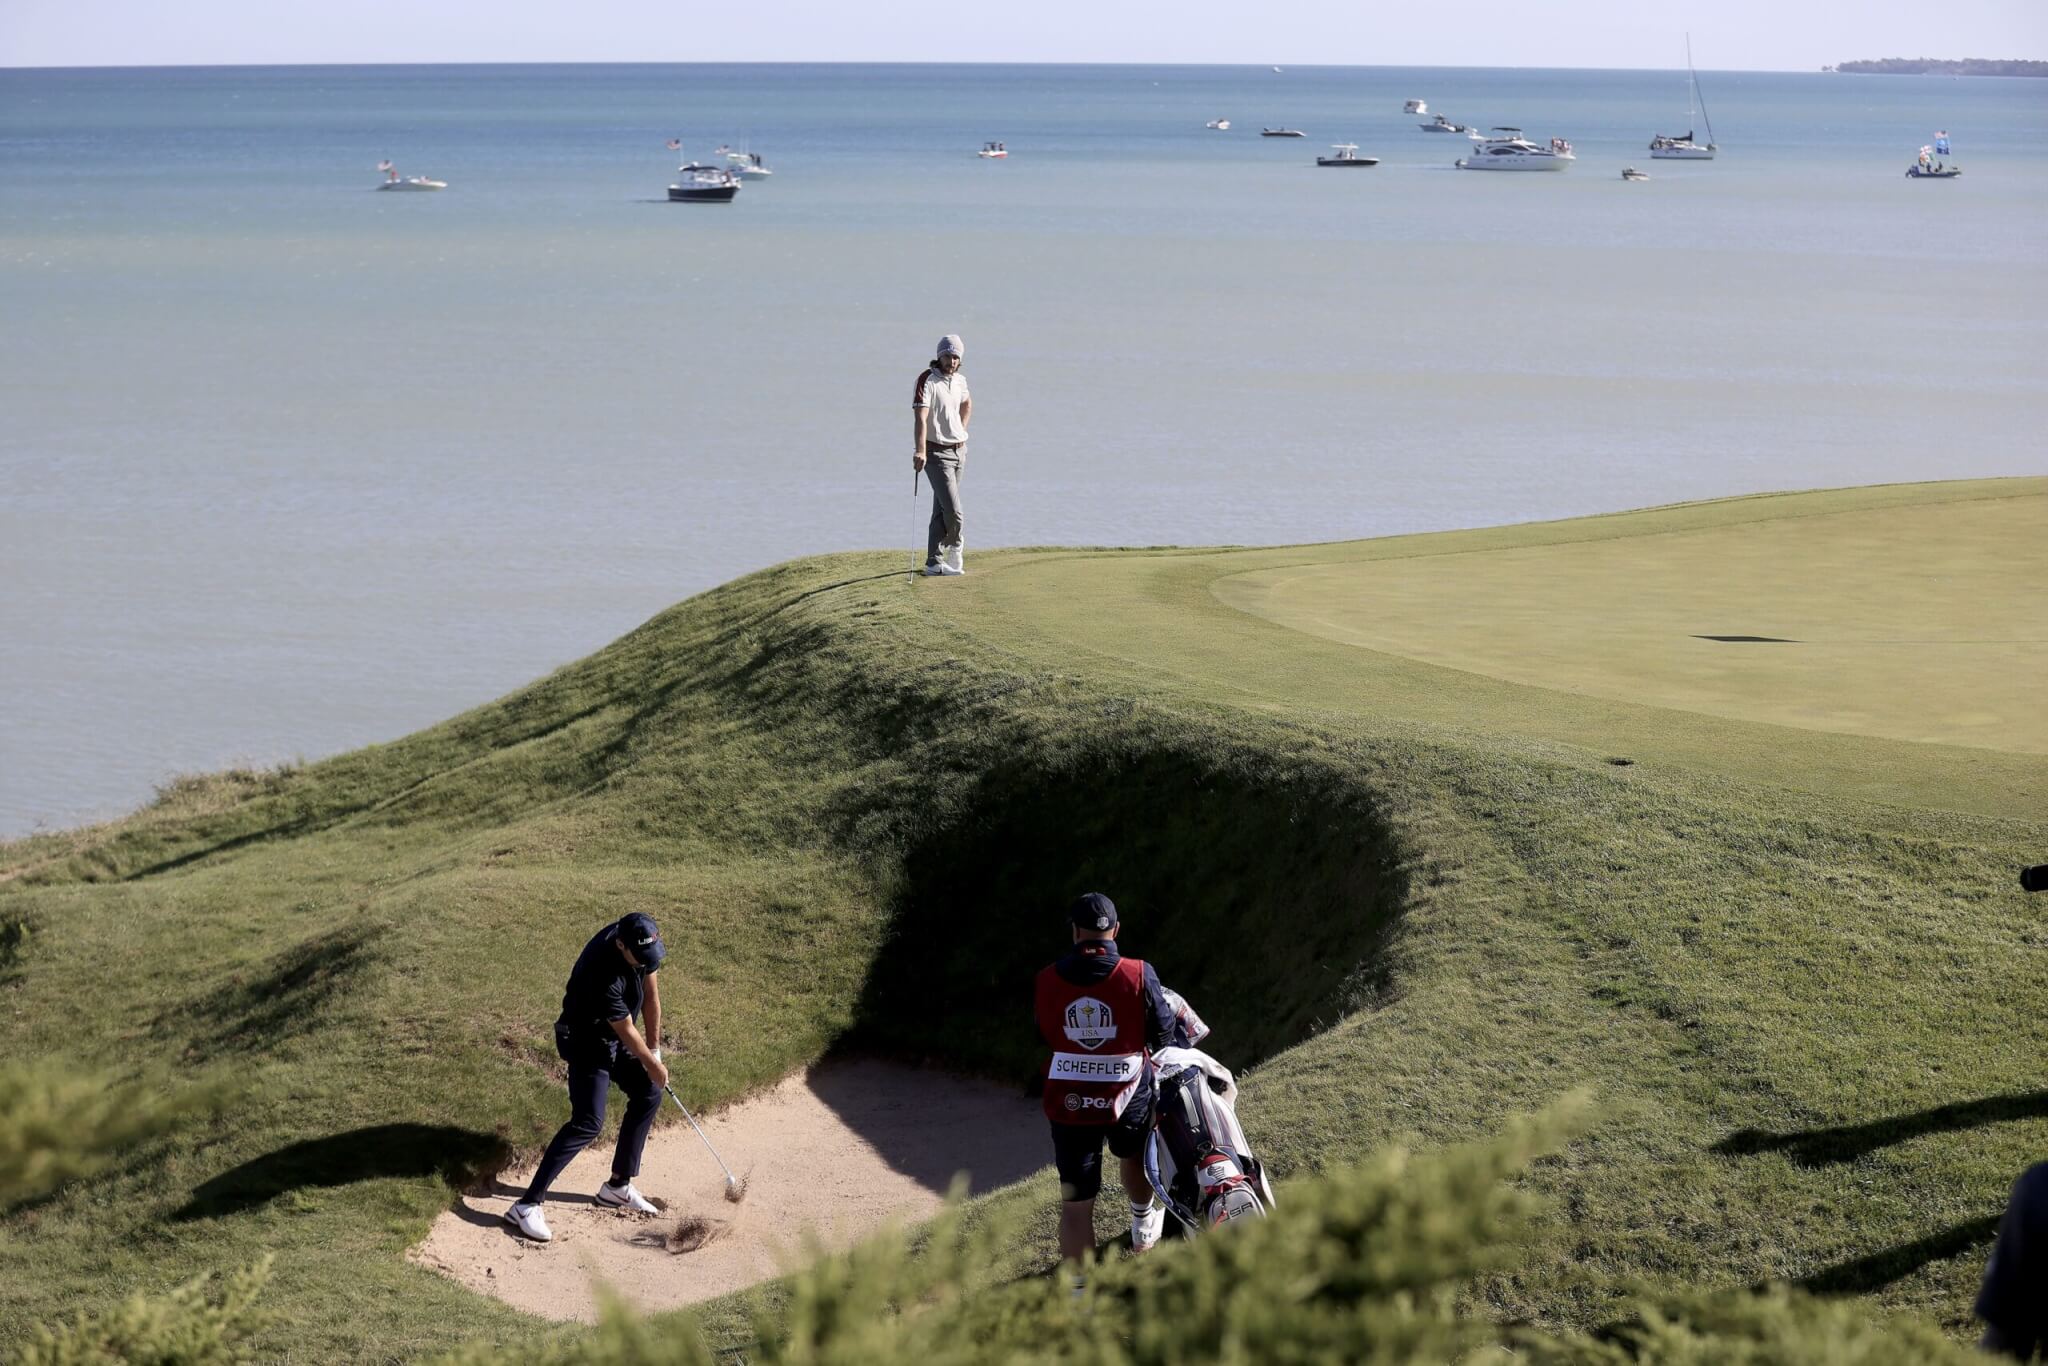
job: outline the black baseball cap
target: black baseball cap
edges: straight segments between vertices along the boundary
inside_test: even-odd
[[[1091,892],[1080,896],[1070,905],[1069,912],[1070,921],[1075,928],[1086,930],[1103,931],[1118,926],[1118,914],[1112,901],[1103,894]]]
[[[666,951],[654,919],[645,913],[630,913],[617,923],[618,937],[631,951],[644,972],[652,972],[658,969],[665,958]]]

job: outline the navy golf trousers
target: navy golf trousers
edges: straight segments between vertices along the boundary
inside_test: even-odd
[[[626,1182],[638,1174],[645,1141],[663,1095],[636,1057],[614,1040],[582,1039],[567,1033],[558,1036],[558,1050],[569,1065],[568,1086],[573,1115],[549,1143],[523,1200],[529,1203],[539,1202],[567,1164],[600,1134],[605,1117],[609,1084],[616,1083],[628,1099],[611,1167],[614,1182]]]

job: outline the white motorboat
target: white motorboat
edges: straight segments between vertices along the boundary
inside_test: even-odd
[[[1231,124],[1228,119],[1214,119],[1207,122],[1205,127],[1210,130],[1225,131],[1230,130]]]
[[[726,166],[690,163],[677,168],[677,182],[668,186],[668,199],[673,202],[720,203],[733,201],[741,187],[740,178]]]
[[[1332,144],[1333,156],[1317,158],[1316,164],[1321,167],[1341,166],[1356,167],[1369,167],[1379,165],[1379,158],[1357,156],[1358,144]]]
[[[1421,99],[1408,99],[1404,105],[1404,113],[1411,114],[1422,114],[1428,112],[1426,101]]]
[[[420,176],[402,178],[389,160],[379,162],[378,169],[385,174],[387,179],[376,187],[380,191],[437,191],[447,188],[447,182]]]
[[[1262,127],[1261,136],[1271,138],[1304,138],[1306,135],[1304,131],[1296,129],[1282,128],[1277,129]]]
[[[1624,181],[1644,181],[1649,178],[1648,174],[1633,167],[1627,167],[1622,170],[1621,177]]]
[[[1717,150],[1693,66],[1688,34],[1687,47],[1689,85],[1688,130],[1683,136],[1655,135],[1648,147],[1653,159],[1713,160]],[[1708,139],[1703,143],[1696,141],[1695,130],[1700,120],[1705,122]]]
[[[977,153],[978,157],[985,159],[1001,159],[1006,158],[1008,154],[1005,146],[1002,142],[989,141]]]
[[[1458,168],[1509,171],[1564,171],[1575,158],[1569,142],[1554,136],[1548,146],[1541,146],[1523,137],[1520,129],[1496,126],[1492,131],[1500,136],[1486,138],[1466,157],[1458,159],[1455,164]]]
[[[1473,133],[1469,126],[1457,124],[1441,114],[1436,114],[1431,122],[1418,125],[1425,132],[1467,134]]]
[[[727,151],[725,160],[734,172],[743,179],[757,180],[769,178],[774,173],[765,164],[758,153]]]

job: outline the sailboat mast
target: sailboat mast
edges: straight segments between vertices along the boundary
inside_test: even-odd
[[[1689,32],[1686,37],[1691,94],[1689,101],[1689,113],[1693,103],[1696,103],[1701,117],[1705,124],[1709,137],[1709,147],[1713,146],[1715,142],[1710,116],[1706,110],[1703,97],[1699,89],[1690,46]]]

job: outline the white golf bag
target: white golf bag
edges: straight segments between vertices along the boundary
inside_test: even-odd
[[[1263,1166],[1251,1151],[1236,1114],[1237,1091],[1231,1071],[1194,1046],[1210,1031],[1177,994],[1166,993],[1177,1014],[1174,1045],[1155,1052],[1152,1061],[1155,1072],[1155,1121],[1145,1154],[1145,1168],[1152,1187],[1189,1232],[1207,1230],[1243,1217],[1262,1217],[1275,1203]]]

